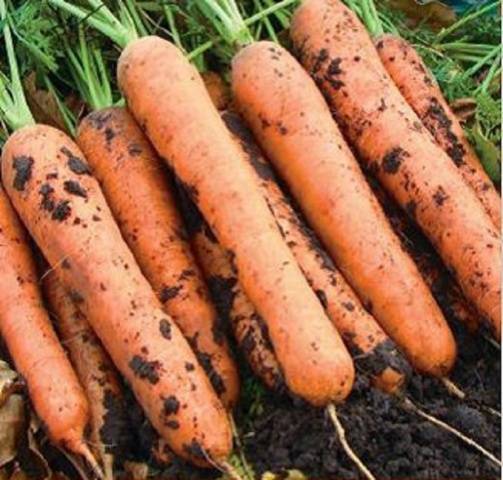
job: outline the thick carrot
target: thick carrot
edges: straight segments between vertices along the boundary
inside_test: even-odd
[[[367,180],[380,203],[395,232],[399,238],[403,247],[409,254],[416,264],[423,278],[433,294],[437,302],[448,319],[454,319],[460,321],[470,332],[474,333],[480,328],[480,317],[468,303],[464,297],[459,287],[443,265],[441,260],[427,239],[387,193],[383,189],[374,177],[367,176]]]
[[[501,224],[501,199],[493,184],[483,168],[478,157],[468,140],[459,121],[447,103],[436,81],[413,46],[403,39],[393,35],[387,34],[375,38],[374,42],[381,60],[384,66],[406,100],[441,147],[446,152],[457,167],[465,180],[474,190],[496,227],[500,230]]]
[[[348,395],[352,385],[354,373],[352,361],[337,332],[330,323],[278,230],[273,218],[239,147],[231,137],[213,104],[198,73],[175,46],[157,37],[145,37],[129,44],[122,54],[118,66],[119,83],[131,110],[161,156],[166,159],[188,190],[223,246],[232,252],[239,279],[245,291],[267,324],[273,346],[290,390],[315,405],[323,406],[334,401],[341,401]]]
[[[500,337],[501,323],[500,236],[472,188],[465,183],[457,167],[438,145],[400,93],[386,71],[367,32],[354,13],[339,0],[305,0],[294,16],[291,31],[292,39],[302,61],[324,93],[337,121],[365,164],[374,172],[385,188],[416,221],[438,251],[447,267],[452,271],[466,296],[491,323],[496,337]]]
[[[270,42],[258,42],[242,50],[233,60],[232,85],[237,103],[268,156],[300,205],[307,219],[326,247],[345,278],[358,294],[364,305],[407,356],[414,367],[423,372],[441,376],[448,373],[455,359],[455,346],[453,337],[440,311],[410,258],[403,251],[386,218],[329,112],[328,108],[316,86],[309,76],[288,52],[281,47]],[[303,92],[296,96],[291,92]]]
[[[114,462],[119,459],[124,459],[131,445],[130,426],[127,418],[126,407],[119,379],[114,366],[90,326],[85,316],[78,306],[70,297],[64,286],[57,277],[56,271],[48,270],[44,276],[43,287],[49,310],[53,317],[60,339],[67,350],[78,377],[88,399],[90,411],[90,432],[89,437],[91,449],[100,460],[106,479],[113,479]]]
[[[257,377],[262,380],[268,388],[279,391],[284,389],[284,380],[269,337],[267,326],[250,301],[243,290],[237,277],[237,273],[232,263],[232,258],[226,250],[221,246],[195,205],[191,201],[186,193],[179,187],[180,202],[192,247],[204,273],[218,310],[223,319],[231,328],[234,337],[241,352]]]
[[[15,363],[17,369],[26,381],[31,399],[35,410],[45,426],[51,440],[57,444],[74,452],[86,455],[87,449],[83,437],[85,428],[89,419],[87,400],[74,371],[54,331],[47,313],[43,306],[42,296],[38,284],[37,270],[29,245],[29,241],[2,187],[0,188],[0,332]],[[20,169],[27,165],[27,159],[20,157],[17,164]]]
[[[251,133],[236,113],[226,112],[222,116],[228,127],[242,146],[249,162],[257,174],[257,180],[286,242],[291,249],[304,274],[323,305],[328,316],[343,338],[354,359],[355,366],[361,373],[369,375],[386,391],[395,392],[403,385],[409,366],[397,349],[394,343],[365,309],[356,295],[321,246],[315,234],[293,208],[290,201],[279,187],[274,171],[256,143]]]
[[[77,146],[61,131],[42,125],[23,127],[12,135],[4,146],[2,157],[2,174],[5,187],[15,207],[50,264],[54,268],[83,311],[117,367],[127,380],[156,430],[164,437],[177,454],[201,465],[207,465],[208,458],[217,463],[226,458],[231,448],[231,433],[227,415],[184,337],[162,307],[124,242],[97,182],[90,174],[90,169]]]
[[[166,311],[174,320],[188,341],[209,377],[215,390],[227,408],[231,409],[237,401],[239,393],[239,380],[237,370],[230,353],[225,335],[221,329],[218,318],[199,270],[186,240],[182,221],[178,213],[164,170],[164,166],[129,112],[123,108],[107,108],[90,114],[81,122],[78,130],[77,141],[99,182],[124,238],[128,244],[144,274],[154,288]]]

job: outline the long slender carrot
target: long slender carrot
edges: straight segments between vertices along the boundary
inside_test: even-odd
[[[129,44],[122,53],[118,67],[119,83],[131,110],[161,156],[167,160],[177,175],[183,182],[223,246],[232,252],[239,279],[245,291],[267,324],[273,346],[290,390],[315,405],[321,406],[344,399],[351,389],[354,373],[352,361],[337,332],[330,323],[281,236],[242,153],[218,115],[199,75],[177,48],[157,37],[145,37]]]
[[[321,246],[314,233],[293,209],[290,201],[278,186],[275,173],[255,142],[251,133],[236,113],[226,112],[222,115],[228,127],[242,146],[249,162],[257,174],[257,180],[286,242],[291,249],[306,277],[323,305],[328,316],[343,338],[354,359],[355,366],[361,373],[369,375],[385,391],[395,392],[403,385],[409,368],[407,363],[397,349],[394,343],[365,309],[356,295]]]
[[[368,34],[353,12],[339,0],[305,0],[297,11],[292,22],[291,35],[302,62],[319,85],[330,105],[337,121],[365,164],[373,171],[389,193],[415,219],[441,256],[445,264],[454,274],[466,296],[491,323],[495,335],[499,339],[501,327],[500,236],[472,189],[464,181],[457,168],[445,152],[439,147],[402,96],[384,68]]]
[[[436,81],[413,46],[403,39],[395,35],[387,34],[374,38],[377,51],[384,66],[406,100],[442,148],[446,152],[457,167],[465,180],[474,190],[497,228],[501,229],[501,199],[492,182],[484,170],[476,153],[470,144],[459,121],[447,103]]]
[[[441,260],[427,239],[380,185],[375,178],[367,175],[367,180],[380,203],[395,232],[401,241],[402,246],[409,254],[416,264],[423,278],[433,294],[437,302],[448,319],[455,319],[461,322],[470,332],[475,333],[480,327],[481,319],[464,297],[459,287],[443,265]]]
[[[105,108],[90,114],[79,124],[77,141],[98,180],[121,231],[142,270],[164,305],[166,311],[174,320],[184,334],[209,377],[215,390],[227,408],[231,409],[237,401],[239,393],[239,380],[237,370],[229,351],[228,345],[206,287],[186,240],[182,221],[178,213],[163,165],[130,113],[125,108]]]
[[[191,201],[181,187],[179,187],[180,202],[192,247],[204,273],[218,310],[224,321],[231,327],[233,335],[240,350],[255,374],[268,388],[279,391],[284,389],[284,380],[271,343],[266,324],[246,295],[239,282],[236,271],[232,264],[232,256],[221,246],[195,205]]]
[[[29,245],[27,236],[14,211],[2,187],[0,188],[0,332],[19,372],[25,379],[34,408],[44,425],[51,440],[64,448],[87,457],[88,448],[84,441],[84,432],[89,419],[89,409],[87,400],[75,373],[54,331],[44,306],[38,283],[37,271]],[[21,157],[18,161],[18,165],[21,169],[25,160]]]
[[[455,359],[455,346],[453,337],[440,311],[412,261],[402,249],[376,199],[373,195],[356,161],[333,120],[327,106],[313,81],[291,55],[281,47],[270,42],[258,42],[243,49],[233,60],[232,86],[238,106],[254,132],[257,139],[300,205],[306,217],[328,250],[341,272],[358,294],[363,304],[407,356],[412,365],[421,372],[442,376],[448,373]],[[291,92],[302,92],[302,96],[294,96]]]
[[[212,388],[190,347],[177,327],[163,309],[122,238],[97,182],[90,174],[90,169],[77,146],[62,132],[42,124],[22,128],[9,137],[2,152],[2,176],[5,187],[15,207],[53,269],[57,269],[59,277],[71,291],[71,296],[80,306],[117,367],[126,378],[153,425],[177,454],[201,465],[223,462],[231,450],[231,431],[226,412]]]
[[[126,412],[126,406],[118,376],[110,359],[104,350],[83,313],[71,298],[55,272],[49,270],[44,274],[43,287],[49,310],[53,316],[60,339],[68,351],[75,370],[88,399],[90,412],[90,448],[100,460],[106,479],[114,479],[114,461],[127,457],[131,442],[130,427]]]

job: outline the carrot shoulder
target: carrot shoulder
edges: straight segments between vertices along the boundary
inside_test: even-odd
[[[36,412],[46,426],[50,439],[56,443],[77,453],[82,453],[84,431],[88,421],[88,403],[74,371],[54,331],[47,313],[43,306],[42,296],[38,284],[37,270],[29,245],[29,240],[1,185],[0,188],[0,332],[14,361],[17,369],[26,381],[31,399]],[[27,158],[18,157],[18,169],[28,165]]]
[[[301,207],[307,219],[326,247],[343,275],[359,296],[363,304],[407,356],[412,365],[420,371],[442,376],[449,372],[455,358],[455,344],[451,333],[441,313],[412,261],[402,249],[377,201],[369,188],[357,163],[333,120],[321,94],[309,76],[289,53],[281,47],[270,42],[259,42],[242,50],[233,60],[232,87],[238,105],[263,148]],[[291,92],[303,92],[296,96]]]
[[[154,427],[165,438],[176,453],[198,464],[206,465],[209,457],[214,463],[223,460],[231,450],[231,433],[226,413],[190,347],[170,317],[166,314],[121,236],[97,182],[90,174],[90,169],[77,146],[64,133],[43,124],[23,128],[10,137],[5,145],[2,156],[2,175],[5,187],[15,207],[50,264],[70,291],[73,300],[78,303],[117,367],[127,380]]]
[[[107,479],[112,479],[114,462],[125,459],[131,446],[132,439],[122,390],[116,370],[88,322],[87,318],[72,299],[58,277],[56,271],[47,271],[44,275],[43,285],[46,300],[60,338],[67,351],[88,399],[90,412],[90,432],[89,437],[91,449],[101,461]]]
[[[237,370],[229,351],[228,344],[198,267],[186,239],[182,221],[176,207],[164,166],[130,113],[125,108],[107,108],[90,114],[81,123],[78,130],[77,141],[101,186],[125,240],[135,256],[140,267],[151,284],[165,308],[184,334],[209,377],[215,390],[227,408],[231,409],[237,401],[239,393],[239,382]]]
[[[466,184],[456,166],[449,157],[437,144],[406,101],[387,73],[367,32],[354,13],[339,0],[305,0],[297,11],[292,24],[291,35],[302,62],[323,91],[337,122],[363,161],[403,209],[411,215],[431,241],[446,265],[454,274],[465,294],[491,324],[496,337],[500,338],[501,322],[501,305],[500,235],[471,187]]]
[[[392,35],[384,35],[374,39],[377,51],[384,66],[404,97],[436,140],[440,147],[446,152],[457,167],[465,180],[473,189],[497,228],[501,228],[501,199],[490,179],[484,170],[477,155],[468,140],[459,121],[447,103],[435,79],[431,74],[418,53],[405,39]]]
[[[336,331],[327,318],[317,298],[311,290],[283,239],[238,146],[231,137],[213,104],[198,73],[178,49],[168,42],[156,37],[145,37],[128,45],[121,55],[118,68],[119,83],[131,110],[161,156],[165,158],[186,187],[223,246],[232,252],[240,281],[245,291],[267,324],[277,357],[285,376],[286,383],[293,392],[316,405],[323,406],[330,402],[343,400],[351,389],[354,373],[351,359]]]
[[[236,113],[226,112],[222,115],[227,126],[242,146],[248,160],[257,175],[257,180],[285,240],[292,251],[303,272],[322,304],[328,316],[341,335],[353,357],[357,370],[362,374],[368,375],[382,388],[388,391],[397,391],[404,383],[409,367],[394,343],[365,309],[358,298],[322,247],[314,233],[294,209],[290,201],[278,185],[275,173],[256,143],[251,132]]]

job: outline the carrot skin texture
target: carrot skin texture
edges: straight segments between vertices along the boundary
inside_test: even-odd
[[[186,239],[182,221],[176,207],[164,167],[145,136],[129,112],[123,108],[109,108],[89,114],[79,125],[77,141],[98,180],[126,242],[135,256],[139,265],[163,304],[167,313],[172,317],[188,341],[209,377],[216,392],[229,410],[236,404],[239,394],[239,380],[237,371],[208,292]]]
[[[259,315],[241,287],[235,269],[232,264],[232,258],[226,250],[221,246],[195,205],[191,202],[186,193],[182,191],[179,187],[181,209],[187,224],[187,229],[193,250],[204,273],[219,313],[230,328],[240,350],[255,374],[268,388],[277,391],[283,391],[285,387],[281,369],[276,359],[265,322]]]
[[[470,185],[490,216],[497,229],[501,229],[501,199],[492,182],[484,170],[476,153],[470,144],[457,117],[452,111],[444,97],[435,79],[426,66],[417,51],[405,40],[399,37],[387,34],[379,37],[374,40],[379,56],[384,66],[404,97],[426,127],[434,137],[439,146],[446,152],[457,167],[468,185]]]
[[[314,233],[294,209],[290,201],[278,185],[275,173],[256,143],[251,132],[236,113],[226,112],[222,116],[228,127],[242,147],[250,164],[256,173],[258,182],[283,236],[298,262],[308,281],[320,300],[328,316],[344,340],[354,359],[355,367],[362,373],[377,381],[382,388],[390,392],[396,392],[404,383],[410,368],[391,340],[373,318],[363,307],[359,299],[323,249]]]
[[[458,285],[443,265],[441,260],[427,239],[387,193],[383,189],[374,177],[367,176],[367,180],[383,209],[403,247],[409,254],[416,264],[422,276],[442,310],[447,318],[459,321],[473,334],[481,327],[481,319],[464,297]]]
[[[84,389],[89,403],[90,415],[90,447],[100,460],[104,470],[107,474],[107,478],[112,478],[115,459],[127,454],[132,439],[130,435],[130,427],[127,417],[126,406],[118,376],[114,366],[99,341],[84,315],[70,297],[66,289],[58,277],[55,271],[49,271],[44,275],[43,284],[45,297],[47,301],[49,311],[52,315],[60,338],[67,350],[80,382]]]
[[[403,209],[410,213],[437,250],[448,268],[453,271],[466,296],[491,323],[495,335],[499,340],[501,328],[501,305],[500,235],[473,191],[465,182],[450,158],[436,143],[402,95],[387,73],[366,30],[354,13],[339,0],[305,0],[297,11],[292,22],[291,35],[301,61],[323,91],[337,122],[364,162]]]
[[[0,185],[0,289],[0,332],[14,361],[17,369],[26,381],[29,393],[36,412],[43,422],[52,441],[78,454],[83,441],[84,431],[89,418],[89,409],[87,400],[74,371],[54,331],[47,312],[44,308],[41,292],[38,286],[38,275],[26,233],[8,199]]]
[[[176,47],[156,37],[145,37],[130,44],[122,53],[118,67],[119,84],[127,100],[129,107],[160,155],[165,158],[186,187],[223,246],[233,253],[239,279],[246,293],[268,325],[270,336],[289,389],[315,406],[323,406],[334,401],[342,401],[350,392],[354,376],[353,364],[337,332],[330,323],[281,236],[240,150],[223,123],[209,96],[199,75]]]
[[[57,269],[62,280],[83,311],[117,367],[129,382],[136,396],[155,428],[169,443],[177,454],[202,466],[207,465],[207,455],[217,462],[227,457],[231,448],[231,432],[226,413],[184,337],[162,307],[124,242],[97,182],[90,174],[90,170],[76,144],[63,133],[49,126],[37,125],[20,129],[8,139],[2,154],[2,173],[5,187],[16,209],[52,267]],[[27,162],[30,168],[20,169]]]
[[[327,106],[313,81],[291,55],[281,47],[270,42],[259,42],[245,48],[233,59],[232,86],[237,104],[267,155],[301,207],[304,214],[348,282],[355,290],[363,303],[385,331],[403,351],[413,366],[421,372],[442,376],[448,373],[454,362],[456,351],[453,337],[440,311],[410,258],[404,253],[385,216],[366,182],[358,165],[331,116]],[[302,91],[302,96],[292,97],[291,92]]]

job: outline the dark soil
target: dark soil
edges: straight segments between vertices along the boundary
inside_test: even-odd
[[[346,430],[348,440],[358,455],[379,479],[500,479],[500,469],[475,450],[453,436],[403,408],[400,401],[369,387],[365,379],[359,379],[345,405],[338,407],[339,416]],[[338,480],[360,478],[357,471],[342,450],[329,420],[324,412],[301,405],[287,398],[279,399],[266,394],[261,403],[265,409],[252,419],[246,414],[249,424],[243,434],[248,459],[258,474],[268,471],[280,472],[289,469],[298,469],[310,477]],[[416,375],[411,380],[406,394],[421,408],[448,423],[474,439],[499,457],[501,429],[500,418],[488,412],[484,406],[500,411],[500,379],[501,363],[499,350],[482,337],[471,337],[455,327],[459,348],[459,358],[451,378],[467,395],[465,402],[450,396],[439,381]]]

